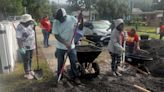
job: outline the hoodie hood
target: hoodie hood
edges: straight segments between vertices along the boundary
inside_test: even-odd
[[[121,24],[122,23],[124,23],[123,19],[116,19],[114,22],[115,28]]]

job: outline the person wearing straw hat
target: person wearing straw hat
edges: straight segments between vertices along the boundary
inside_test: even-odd
[[[33,50],[36,48],[35,43],[35,30],[34,32],[35,27],[35,23],[30,14],[24,14],[23,16],[22,14],[21,20],[16,29],[16,37],[18,42],[19,50],[19,51],[22,57],[24,65],[24,69],[25,73],[24,77],[28,79],[33,79],[34,77],[33,78],[34,72],[32,70],[32,62]]]
[[[114,22],[114,28],[111,34],[111,38],[108,45],[108,49],[112,59],[111,67],[112,71],[112,74],[115,76],[121,76],[121,75],[118,71],[118,65],[120,64],[121,60],[121,56],[125,50],[123,46],[123,38],[124,40],[123,35],[124,22],[123,19],[116,19]]]
[[[52,32],[57,40],[56,50],[55,54],[57,58],[58,62],[58,66],[57,73],[58,78],[60,78],[59,75],[61,74],[62,68],[64,64],[65,59],[64,57],[67,52],[67,54],[70,60],[71,68],[70,76],[73,81],[78,84],[80,84],[81,83],[79,79],[78,80],[78,75],[76,67],[77,57],[75,47],[74,39],[74,35],[75,31],[74,33],[75,26],[77,22],[77,19],[73,16],[67,15],[67,14],[64,8],[59,8],[61,9],[58,9],[56,13],[54,22],[53,23]]]

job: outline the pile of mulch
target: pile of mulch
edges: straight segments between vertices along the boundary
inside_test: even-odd
[[[98,63],[100,67],[100,75],[96,78],[90,80],[86,79],[81,79],[82,85],[76,85],[70,82],[70,80],[66,79],[66,81],[62,84],[58,84],[60,85],[56,86],[56,82],[54,77],[50,78],[52,79],[47,79],[47,81],[36,83],[32,84],[17,90],[14,92],[141,92],[140,90],[134,87],[134,85],[137,85],[142,87],[153,92],[164,92],[164,80],[162,76],[161,78],[162,73],[164,74],[164,65],[164,61],[163,56],[161,50],[162,52],[164,46],[163,42],[162,42],[158,40],[152,40],[150,41],[141,43],[141,46],[150,47],[148,48],[144,49],[149,51],[154,60],[152,62],[148,62],[148,64],[147,65],[153,76],[146,76],[142,74],[137,73],[137,72],[133,67],[129,66],[129,67],[126,71],[120,72],[124,75],[121,77],[115,77],[112,75],[111,68],[111,60],[104,55],[110,54],[107,51],[100,54],[96,60],[99,61]],[[143,45],[143,43],[146,44],[148,45]],[[154,77],[156,75],[159,77]],[[100,62],[100,58],[102,59]],[[159,53],[157,54],[154,53]]]
[[[141,41],[141,48],[150,52],[150,56],[154,59],[153,60],[152,62],[147,62],[147,66],[149,69],[152,75],[158,77],[164,77],[164,41],[160,40],[143,40],[145,41]]]

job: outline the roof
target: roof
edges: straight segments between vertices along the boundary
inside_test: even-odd
[[[142,14],[144,12],[139,8],[133,8],[132,10],[132,14]]]
[[[143,12],[141,9],[141,11],[138,9],[133,9],[132,12],[133,15],[147,15],[156,14],[157,15],[162,14],[162,16],[164,11],[162,10],[156,10],[147,12]]]

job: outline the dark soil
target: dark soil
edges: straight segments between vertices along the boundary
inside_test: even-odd
[[[36,92],[143,92],[134,87],[134,85],[137,85],[142,87],[153,92],[164,92],[164,80],[162,76],[160,76],[164,74],[164,59],[163,50],[164,45],[163,41],[156,40],[152,40],[147,42],[148,41],[142,42],[145,44],[149,44],[147,45],[143,45],[145,46],[149,47],[144,49],[147,50],[150,52],[150,57],[151,55],[154,60],[151,62],[149,62],[146,64],[150,71],[152,75],[144,75],[139,73],[132,67],[127,65],[126,71],[119,71],[124,75],[121,77],[114,77],[111,72],[110,57],[105,57],[107,53],[108,54],[109,54],[108,51],[104,51],[100,54],[96,60],[98,63],[100,67],[100,74],[97,78],[91,79],[81,79],[82,85],[76,85],[68,80],[68,78],[67,77],[63,83],[64,84],[59,84],[57,88],[55,85],[55,79],[52,78],[52,79],[46,82],[33,85],[39,88]],[[88,48],[83,49],[79,49],[77,50],[83,51],[87,51],[91,50],[95,51],[95,49],[91,49],[87,47]],[[141,47],[143,44],[141,42]]]
[[[158,77],[164,77],[164,41],[160,40],[148,40],[146,41],[141,41],[141,48],[142,48],[150,52],[150,56],[154,59],[152,62],[147,62],[147,65],[152,75]]]
[[[85,46],[77,46],[76,48],[77,52],[94,52],[101,51],[101,49],[97,47],[88,45],[83,45]]]
[[[164,77],[161,76],[164,75],[164,57],[163,53],[164,49],[164,45],[163,41],[155,40],[153,40],[149,41],[145,41],[141,42],[141,47],[144,49],[149,51],[150,53],[150,57],[151,55],[154,60],[151,62],[149,62],[146,64],[150,71],[152,75],[149,75],[149,76],[138,73],[134,68],[128,65],[125,71],[119,71],[124,75],[121,77],[114,77],[111,72],[111,64],[110,66],[111,60],[108,51],[102,51],[102,52],[95,61],[96,62],[99,64],[100,68],[100,75],[97,77],[93,79],[81,79],[82,84],[80,85],[76,85],[70,81],[68,77],[65,77],[62,82],[63,83],[59,83],[58,86],[56,84],[55,77],[50,74],[51,75],[47,75],[46,79],[39,81],[33,83],[32,81],[28,81],[29,84],[25,83],[21,83],[21,85],[17,86],[17,88],[12,92],[143,92],[134,87],[134,85],[137,85],[142,87],[153,92],[164,92]]]

